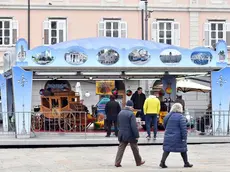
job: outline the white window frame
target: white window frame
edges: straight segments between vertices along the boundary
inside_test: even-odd
[[[223,26],[223,31],[222,29],[223,33],[223,38],[221,39],[226,40],[226,36],[225,23],[227,22],[218,22],[220,21],[215,22],[211,21],[212,22],[208,22],[210,23],[209,38],[209,45],[212,46],[211,41],[212,43],[211,31],[212,33],[211,25],[214,24],[217,26],[219,25],[217,24],[222,24]],[[216,27],[215,33],[216,31],[215,35],[216,33],[216,37],[215,40],[216,38],[216,43],[217,43],[219,39],[218,36],[218,27]]]
[[[101,37],[107,37],[106,34],[106,23],[111,23],[118,22],[118,37],[115,37],[116,38],[127,38],[127,22],[117,19],[118,20],[104,20],[99,22],[98,27],[98,36]],[[111,37],[114,37],[113,34],[113,23],[111,26]]]
[[[8,47],[15,46],[18,39],[18,21],[16,20],[11,19],[9,18],[10,19],[5,18],[1,18],[0,21],[4,23],[5,21],[9,21],[9,33],[10,31],[9,36],[9,44],[5,45],[4,42],[4,37],[5,39],[4,32],[4,31],[6,29],[2,29],[2,44],[0,44],[0,47]],[[16,30],[16,36],[15,41],[13,41],[14,39],[13,30]],[[4,28],[4,24],[3,27]]]
[[[173,20],[165,20],[161,19],[163,20],[158,20],[152,23],[152,40],[156,42],[161,42],[159,41],[160,39],[159,35],[160,31],[160,23],[164,23],[165,27],[164,28],[164,42],[165,44],[167,39],[166,34],[166,23],[171,23],[171,45],[178,46],[180,46],[180,23]],[[179,28],[176,28],[176,24],[177,26]]]
[[[120,26],[120,22],[122,21],[119,20],[104,20],[105,27],[104,30],[104,35],[106,35],[106,30],[107,32],[106,25],[107,23],[111,23],[111,30],[110,28],[111,32],[111,37],[115,37],[113,35],[113,31],[115,31],[117,30],[113,28],[113,24],[116,23],[118,23],[118,30],[117,28],[118,34],[118,39],[120,36],[121,30]]]
[[[174,21],[160,20],[158,22],[157,20],[158,27],[157,25],[158,30],[157,31],[158,35],[160,35],[160,31],[163,31],[161,30],[160,29],[160,23],[163,23],[164,25],[164,31],[163,29],[164,33],[164,38],[160,38],[160,36],[158,36],[157,42],[161,43],[160,42],[160,39],[164,39],[164,42],[162,42],[166,44],[167,43],[166,39],[167,40],[166,32],[167,34],[166,25],[167,23],[171,23],[171,45],[175,44],[174,43],[174,36],[173,25]]]
[[[205,23],[204,26],[204,46],[210,48],[212,48],[213,47],[211,43],[212,39],[211,41],[211,32],[212,32],[211,28],[211,24],[223,24],[223,38],[222,40],[226,41],[228,49],[229,47],[230,49],[230,40],[227,40],[227,32],[229,32],[230,34],[230,23],[228,23],[225,21],[209,21]],[[216,43],[217,43],[219,39],[218,38],[218,28],[216,28]],[[206,40],[206,32],[208,32],[208,40]]]
[[[44,21],[43,26],[43,44],[46,45],[53,45],[51,44],[52,42],[52,38],[51,34],[52,32],[51,23],[53,22],[57,22],[57,40],[56,44],[58,43],[62,43],[59,41],[59,30],[61,30],[61,28],[59,27],[59,23],[60,25],[63,21],[63,24],[64,28],[62,29],[63,31],[63,40],[62,42],[65,42],[67,39],[67,19],[59,19],[49,18],[48,20]],[[45,43],[45,37],[44,32],[47,28],[49,31],[49,33],[48,44]]]

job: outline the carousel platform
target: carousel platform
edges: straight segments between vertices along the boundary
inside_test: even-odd
[[[49,133],[32,133],[31,138],[27,139],[16,139],[14,135],[0,135],[0,148],[25,148],[48,147],[78,147],[107,146],[118,146],[118,139],[114,136],[109,137],[111,138],[106,138],[104,133]],[[230,143],[230,137],[224,136],[207,136],[193,135],[188,136],[188,144],[219,144]],[[159,132],[157,140],[152,139],[148,140],[145,138],[146,134],[144,131],[140,133],[139,145],[162,145],[163,141],[163,132]]]

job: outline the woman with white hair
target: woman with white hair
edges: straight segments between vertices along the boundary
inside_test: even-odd
[[[187,151],[187,134],[186,119],[183,115],[183,108],[181,104],[179,103],[175,103],[172,107],[170,113],[164,118],[164,122],[165,132],[163,146],[163,151],[162,159],[159,167],[166,168],[168,167],[164,164],[170,152],[180,152],[184,162],[184,167],[189,168],[191,168],[193,165],[188,162]]]

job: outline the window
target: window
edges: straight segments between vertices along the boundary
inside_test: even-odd
[[[159,20],[155,22],[153,22],[152,27],[152,40],[156,42],[168,44],[178,46],[180,46],[180,24],[177,22],[172,21],[174,20]]]
[[[225,21],[210,21],[207,23],[205,23],[204,28],[204,41],[205,47],[215,47],[215,44],[220,40],[225,40],[229,48],[230,46],[230,23],[226,23]]]
[[[223,40],[224,38],[224,23],[210,23],[211,29],[210,27],[211,31],[210,29],[211,36],[210,39],[211,45],[215,45],[219,40]]]
[[[158,34],[159,32],[158,42],[163,43],[170,44],[171,46],[172,42],[172,32],[173,34],[172,27],[172,22],[167,22],[161,21],[159,22],[158,23],[159,29]]]
[[[98,36],[101,37],[114,37],[127,38],[127,23],[123,21],[119,20],[106,20],[99,22],[98,27]]]
[[[0,46],[11,46],[16,44],[18,37],[18,22],[14,20],[10,19],[1,19],[0,17]]]
[[[44,45],[50,45],[66,41],[67,34],[66,33],[67,24],[66,19],[48,19],[50,20],[44,21],[43,26],[44,31],[43,36],[43,41]]]

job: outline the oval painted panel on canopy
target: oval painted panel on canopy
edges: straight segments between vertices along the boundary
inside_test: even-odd
[[[191,55],[191,60],[194,64],[201,65],[206,65],[210,63],[212,61],[213,57],[211,53],[207,51],[194,51]]]
[[[111,48],[105,48],[101,50],[100,50],[97,55],[97,58],[98,62],[104,65],[112,65],[117,63],[119,59],[120,56],[118,52]]]
[[[147,63],[150,59],[151,56],[149,52],[145,49],[141,48],[136,48],[138,49],[135,49],[130,53],[128,57],[129,57],[130,62],[132,62],[134,64],[141,65]]]
[[[160,60],[165,64],[177,64],[181,61],[182,57],[182,55],[178,50],[174,49],[167,49],[163,50],[160,54]]]
[[[73,47],[75,48],[70,48],[66,54],[65,52],[64,58],[66,62],[72,65],[80,65],[85,63],[88,59],[88,55],[86,55],[85,51],[81,50],[81,48],[77,47]]]

